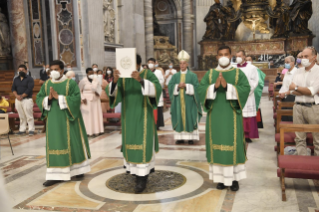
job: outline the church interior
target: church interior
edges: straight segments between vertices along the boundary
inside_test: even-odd
[[[304,50],[319,51],[319,0],[0,0],[0,211],[0,212],[37,211],[97,212],[285,212],[319,212],[319,154],[319,123],[296,124],[295,101],[283,101],[278,85],[284,69],[293,69]],[[210,165],[207,161],[207,129],[210,112],[203,110],[197,125],[199,140],[194,142],[176,142],[174,121],[172,113],[174,105],[166,82],[162,85],[163,104],[162,114],[163,124],[155,129],[159,150],[156,154],[155,172],[150,172],[145,190],[139,193],[134,192],[135,178],[123,169],[123,136],[126,132],[125,110],[114,109],[110,95],[117,67],[117,48],[134,48],[146,67],[150,58],[154,58],[166,77],[166,70],[182,71],[179,56],[183,50],[189,54],[188,70],[196,74],[199,85],[209,71],[219,66],[218,53],[223,46],[230,46],[230,64],[240,68],[237,55],[241,52],[251,59],[251,65],[264,74],[257,113],[259,138],[245,142],[246,168],[247,178],[239,181],[240,189],[234,192],[231,188],[217,189],[217,182],[210,180]],[[55,60],[63,61],[66,78],[72,71],[74,81],[80,85],[84,78],[90,80],[87,76],[90,71],[100,71],[106,84],[101,90],[106,90],[104,97],[99,97],[101,113],[102,133],[93,134],[87,129],[91,169],[80,178],[74,176],[69,180],[49,186],[44,186],[48,164],[48,148],[48,119],[42,115],[45,109],[38,106],[37,94],[44,91],[46,84],[42,76]],[[28,99],[32,101],[31,115],[34,120],[34,130],[29,129],[28,133],[21,133],[22,120],[14,89],[21,68],[26,67],[26,75],[34,82]],[[305,145],[310,156],[289,155],[289,149],[299,151],[295,132],[305,132]],[[310,107],[319,107],[319,90],[313,97],[315,101]],[[315,67],[319,65],[319,57],[316,53]],[[286,66],[290,55],[293,66]],[[319,120],[319,108],[315,114],[314,119]],[[318,78],[307,80],[319,84]],[[142,126],[142,122],[136,119],[134,124]],[[84,126],[91,122],[84,118]],[[111,69],[112,79],[107,77]],[[9,103],[5,106],[1,99]],[[92,131],[99,126],[93,125]],[[291,117],[288,121],[282,117]],[[144,79],[142,86],[147,85]]]

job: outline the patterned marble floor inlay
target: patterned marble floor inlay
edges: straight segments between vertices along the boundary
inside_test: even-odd
[[[37,155],[33,156],[21,156],[12,160],[6,162],[0,163],[0,169],[3,173],[5,178],[6,183],[12,182],[12,181],[17,179],[41,167],[45,165],[46,164],[45,159],[46,161],[45,156],[40,155]]]
[[[182,175],[178,173],[170,171],[156,171],[154,172],[149,175],[146,189],[141,193],[143,194],[147,194],[154,193],[171,190],[175,189],[179,187],[180,187],[186,183],[186,178]],[[106,182],[106,186],[110,189],[117,192],[128,193],[134,194],[135,193],[134,189],[136,184],[136,177],[126,173],[122,173],[124,174],[116,175],[110,179]]]
[[[152,176],[149,177],[148,188],[156,187],[160,187],[163,182],[175,181],[179,182],[176,188],[167,188],[162,191],[156,190],[155,193],[135,194],[118,192],[108,188],[105,184],[108,180],[112,179],[122,184],[126,182],[119,182],[116,178],[127,175],[123,167],[123,158],[111,158],[101,157],[93,162],[92,171],[86,174],[82,181],[71,181],[62,183],[45,189],[22,202],[14,207],[16,209],[51,211],[64,211],[71,212],[75,211],[86,212],[136,212],[143,211],[147,212],[176,211],[190,212],[199,211],[221,211],[230,212],[232,207],[235,193],[230,193],[226,190],[220,191],[215,189],[216,184],[209,180],[207,169],[204,161],[191,161],[171,160],[157,159],[155,168],[157,170],[152,174],[155,178],[152,181]],[[181,176],[181,179],[172,176],[173,172],[177,175]],[[134,189],[134,183],[126,183]],[[156,173],[161,173],[157,178]],[[161,176],[162,180],[158,179]]]

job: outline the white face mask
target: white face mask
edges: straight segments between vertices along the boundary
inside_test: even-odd
[[[108,74],[110,75],[112,72],[113,71],[108,70],[107,73]]]
[[[47,72],[51,69],[47,68],[46,71]]]
[[[311,65],[311,61],[310,63],[309,59],[302,59],[301,62],[302,66],[307,67],[309,67]]]
[[[96,72],[98,71],[98,68],[93,68],[93,71]]]
[[[74,77],[73,76],[72,80],[76,81],[76,78]]]
[[[54,70],[50,72],[50,75],[52,79],[57,80],[59,78],[60,78],[61,75],[59,74],[61,73],[55,70]]]
[[[90,78],[88,79],[92,79],[92,80],[97,77],[96,76],[95,74],[87,76]]]
[[[71,71],[73,69],[71,68],[67,68],[67,71]]]
[[[241,57],[237,57],[236,60],[237,63],[240,64],[244,61],[243,60]]]
[[[174,67],[170,65],[169,68],[172,69]]]
[[[247,61],[248,64],[252,64],[252,62],[251,61]]]
[[[230,63],[230,59],[227,57],[221,57],[222,58],[219,58],[218,62],[220,63],[218,64],[224,67],[229,65]]]
[[[153,64],[148,64],[149,69],[154,69],[155,67],[155,65]]]

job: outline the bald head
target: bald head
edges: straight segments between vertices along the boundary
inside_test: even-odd
[[[69,71],[66,73],[66,77],[69,79],[75,78],[75,72],[73,71]]]

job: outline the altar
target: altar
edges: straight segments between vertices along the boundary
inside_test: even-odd
[[[218,63],[216,58],[218,48],[225,45],[231,48],[233,57],[239,50],[244,50],[247,56],[252,56],[255,65],[262,69],[269,69],[284,66],[284,60],[286,56],[291,55],[295,57],[306,47],[312,45],[315,36],[308,28],[308,21],[311,17],[312,13],[312,6],[311,1],[307,0],[307,3],[300,5],[292,4],[289,6],[281,1],[276,1],[275,5],[270,5],[268,0],[260,0],[256,1],[242,1],[237,11],[234,9],[232,1],[228,1],[226,5],[222,5],[218,0],[210,8],[204,20],[207,24],[206,31],[203,35],[203,39],[199,42],[200,48],[200,54],[198,57],[198,66],[199,70],[207,70],[213,67],[216,67]],[[290,11],[297,11],[293,19],[291,19]],[[255,39],[258,38],[268,38],[266,39]],[[261,35],[265,36],[256,36],[256,34]],[[243,36],[238,36],[239,33]]]

